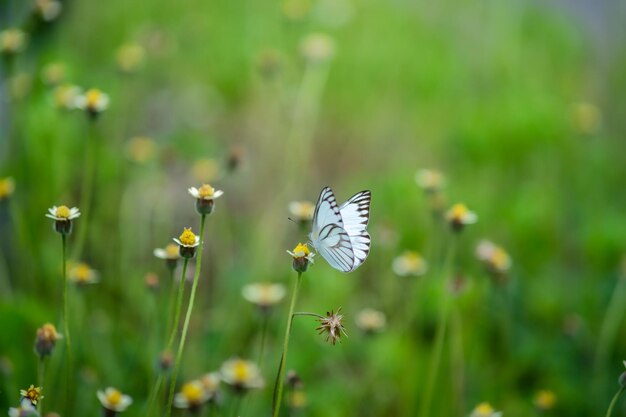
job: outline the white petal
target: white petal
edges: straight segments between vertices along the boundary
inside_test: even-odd
[[[215,191],[213,196],[211,196],[215,199],[218,198],[224,194],[225,193],[221,190],[216,190],[218,191]]]

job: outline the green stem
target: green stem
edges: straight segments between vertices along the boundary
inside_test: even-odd
[[[283,344],[283,349],[274,387],[273,400],[273,411],[272,416],[277,417],[279,416],[282,403],[285,367],[287,359],[287,355],[292,324],[299,287],[300,286],[302,273],[298,271],[297,279],[294,285],[290,306]]]
[[[45,357],[41,356],[39,361],[38,364],[38,386],[42,388],[44,387],[45,373]],[[42,412],[42,400],[40,399],[37,404],[37,411],[41,416]]]
[[[178,349],[170,386],[166,413],[167,417],[171,417],[174,394],[181,361],[190,320],[194,304],[196,292],[200,274],[203,248],[203,238],[205,225],[206,215],[202,213],[201,217],[200,236],[200,242],[197,255],[197,261],[192,288],[189,300],[186,314]]]
[[[614,396],[610,404],[606,414],[606,417],[610,417],[612,414],[613,409],[617,401],[621,396],[626,388],[626,386],[621,386],[620,388]]]
[[[174,315],[174,319],[171,325],[171,331],[169,339],[167,345],[167,351],[170,351],[172,347],[179,329],[180,314],[181,314],[183,300],[185,281],[185,277],[189,260],[186,257],[183,262],[183,266],[179,285],[175,311]]]
[[[614,288],[612,295],[607,308],[605,314],[601,327],[594,359],[594,391],[599,392],[599,386],[598,382],[600,371],[605,362],[611,347],[614,343],[616,337],[624,315],[623,307],[626,302],[626,276],[621,276]]]
[[[178,332],[184,292],[185,279],[188,263],[188,258],[184,258],[183,265],[176,300],[176,309],[172,312],[174,296],[170,296],[170,315],[174,316],[174,320],[170,322],[171,332],[167,345],[166,351],[170,352]],[[152,416],[152,410],[160,389],[163,382],[163,373],[161,372],[157,378],[149,396],[147,407],[147,416]],[[172,269],[170,274],[173,282],[174,270]],[[171,290],[172,295],[176,293]]]
[[[168,301],[167,326],[165,330],[165,337],[167,334],[171,334],[171,332],[173,321],[175,304],[177,293],[174,288],[174,278],[175,268],[168,268],[169,270],[170,281],[171,285],[169,299]],[[165,342],[169,342],[166,339]],[[180,293],[180,287],[179,290]]]
[[[154,385],[153,386],[148,398],[147,408],[146,409],[147,411],[146,416],[149,417],[153,415],[152,411],[154,403],[158,394],[160,390],[161,385],[163,381],[163,374],[161,371],[158,376]]]
[[[454,239],[450,244],[447,255],[441,270],[442,276],[441,285],[442,283],[442,296],[443,298],[441,308],[436,334],[435,344],[428,374],[424,395],[422,401],[419,415],[422,417],[428,417],[430,414],[430,407],[440,365],[443,348],[448,325],[449,307],[451,295],[448,287],[449,281],[449,274],[450,268],[454,254]]]
[[[325,319],[325,317],[321,315],[315,313],[307,312],[295,312],[294,311],[293,316],[309,316],[314,317],[320,319]]]
[[[66,343],[67,356],[66,379],[66,402],[69,398],[70,381],[71,375],[72,359],[71,342],[69,320],[69,298],[68,294],[69,288],[69,283],[67,275],[67,234],[61,234],[62,238],[62,268],[64,291],[63,299],[64,309],[63,315],[64,331],[64,336]]]

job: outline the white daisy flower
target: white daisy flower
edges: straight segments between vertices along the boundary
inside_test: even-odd
[[[224,382],[232,386],[239,391],[246,391],[250,389],[259,389],[265,387],[265,382],[257,365],[250,361],[235,358],[227,361],[222,365],[220,372]]]
[[[133,402],[131,397],[122,393],[118,390],[112,387],[108,387],[103,391],[97,391],[97,396],[103,407],[108,410],[115,412],[122,412],[126,410]]]
[[[282,300],[286,294],[285,286],[281,284],[269,283],[253,283],[243,287],[242,292],[242,296],[248,301],[263,309],[269,308]]]

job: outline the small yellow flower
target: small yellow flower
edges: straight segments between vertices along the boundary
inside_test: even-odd
[[[280,284],[266,283],[255,283],[244,286],[242,290],[242,294],[245,299],[263,309],[266,309],[276,304],[282,300],[286,294],[286,290],[284,286]]]
[[[407,276],[411,275],[416,276],[420,276],[426,273],[428,267],[427,263],[419,253],[412,251],[405,251],[404,253],[393,260],[392,269],[397,276]]]
[[[501,417],[502,413],[500,412],[496,412],[490,404],[486,402],[483,402],[476,406],[469,417]]]
[[[175,394],[174,401],[174,406],[178,408],[196,410],[207,401],[207,396],[202,382],[196,380],[188,382],[183,385],[180,392]]]
[[[80,98],[82,94],[81,88],[75,85],[69,84],[62,84],[55,88],[53,94],[55,107],[66,110],[71,110],[75,109]]]
[[[415,178],[417,185],[425,191],[430,193],[438,191],[442,189],[444,185],[444,177],[442,173],[438,171],[434,170],[426,169],[422,169],[417,172]]]
[[[308,400],[306,394],[300,389],[296,389],[298,390],[293,390],[290,394],[288,398],[288,406],[293,409],[301,409],[307,406]]]
[[[206,158],[195,161],[191,169],[191,173],[193,177],[196,181],[201,183],[210,182],[216,180],[219,176],[219,169],[218,165],[214,159]]]
[[[59,334],[56,329],[54,325],[50,323],[45,323],[41,328],[37,329],[35,343],[35,350],[41,358],[50,355],[54,349],[55,345],[58,340],[63,338],[63,335]]]
[[[482,240],[478,245],[476,249],[476,255],[478,259],[484,263],[489,272],[500,277],[505,274],[511,267],[512,263],[511,258],[507,252],[502,248],[487,240]]]
[[[82,262],[72,265],[69,269],[68,278],[77,285],[81,286],[98,283],[99,281],[98,273],[94,270],[87,264]]]
[[[190,247],[197,246],[199,243],[199,237],[194,234],[191,229],[192,228],[184,228],[184,232],[180,235],[179,239],[173,239],[180,245]]]
[[[555,406],[556,402],[556,396],[553,391],[547,390],[541,390],[536,393],[533,401],[535,406],[542,411],[546,411],[551,409]]]
[[[288,209],[290,214],[294,220],[304,225],[308,224],[312,220],[315,208],[314,204],[309,201],[294,201],[289,204]]]
[[[602,123],[602,114],[599,108],[595,104],[587,102],[581,102],[574,104],[572,110],[572,116],[574,128],[581,134],[592,134],[598,131]]]
[[[264,381],[260,373],[258,366],[252,362],[237,358],[226,361],[223,365],[220,371],[222,380],[226,383],[238,389],[244,390],[258,388],[262,388],[264,385]]]
[[[235,358],[227,361],[223,364],[220,371],[222,379],[224,382],[234,387],[237,391],[242,392],[252,389],[259,389],[264,387],[265,383],[258,367],[255,363],[241,359]]]
[[[304,18],[309,12],[311,8],[311,0],[284,0],[282,6],[282,10],[283,14],[287,19],[292,20],[300,20]]]
[[[18,29],[12,28],[0,32],[0,52],[6,54],[15,54],[22,51],[25,47],[26,43],[26,34],[22,30]]]
[[[356,323],[359,328],[366,333],[370,334],[379,332],[383,330],[386,325],[386,318],[385,314],[379,311],[369,308],[365,308],[358,313],[356,317]]]
[[[12,195],[15,189],[15,183],[12,177],[6,177],[4,178],[0,178],[0,201],[7,199]]]
[[[178,250],[178,246],[174,244],[169,244],[164,248],[158,248],[154,249],[154,256],[159,257],[157,258],[168,260],[172,260],[170,259],[176,260],[180,258],[180,255]]]
[[[40,387],[35,387],[34,385],[30,385],[29,389],[24,390],[20,390],[20,395],[22,399],[26,399],[30,401],[32,405],[37,405],[38,401],[39,401],[45,397],[41,394],[42,388]]]
[[[200,188],[190,187],[188,191],[194,198],[206,200],[211,200],[219,198],[223,195],[223,191],[219,190],[215,190],[211,185],[207,184],[203,184]]]
[[[458,231],[462,230],[465,225],[473,224],[477,222],[478,219],[476,214],[468,209],[464,204],[459,203],[454,205],[450,208],[446,214],[446,218],[451,225],[454,231]]]
[[[332,311],[326,313],[326,317],[319,319],[320,325],[316,330],[318,330],[320,335],[326,332],[326,341],[329,342],[333,345],[335,345],[337,341],[340,341],[342,334],[348,336],[342,323],[344,315],[340,314],[341,308],[339,308],[336,313]]]
[[[53,62],[48,64],[42,69],[41,73],[41,77],[43,81],[46,85],[53,86],[58,85],[65,80],[66,74],[66,65],[61,62]]]
[[[75,102],[76,108],[86,111],[90,116],[94,117],[98,115],[107,109],[109,105],[109,98],[107,94],[98,89],[93,88],[88,90],[82,95],[78,97]]]
[[[211,372],[202,376],[200,380],[207,396],[208,401],[215,401],[218,397],[220,385],[222,380],[221,376],[219,372]]]
[[[190,228],[184,228],[183,232],[178,239],[174,238],[173,240],[179,245],[179,253],[181,257],[186,258],[191,258],[195,256],[196,250],[200,242],[200,238],[194,234]]]
[[[335,54],[335,41],[329,36],[322,33],[315,33],[307,36],[303,39],[300,46],[301,52],[305,59],[314,64],[319,64],[324,63],[332,59]]]
[[[140,164],[144,164],[148,162],[153,159],[157,152],[157,146],[154,140],[148,137],[132,137],[129,141],[126,147],[127,154],[132,162]]]
[[[309,263],[313,263],[314,254],[311,252],[306,244],[299,243],[294,249],[293,251],[287,251],[287,253],[291,255],[293,259],[293,269],[298,272],[301,273],[306,271]]]
[[[71,209],[64,205],[59,206],[54,206],[48,210],[50,213],[45,216],[55,220],[72,220],[80,216],[79,209],[75,207],[71,208]]]
[[[112,387],[108,387],[103,391],[97,391],[97,396],[102,406],[106,409],[117,413],[125,411],[132,403],[132,398],[129,396],[122,393],[118,390]]]
[[[220,190],[215,190],[211,185],[207,184],[203,184],[200,188],[190,187],[188,190],[189,194],[196,198],[196,209],[201,215],[211,214],[213,210],[214,206],[214,200],[222,196],[224,191]]]
[[[133,43],[123,45],[118,49],[116,57],[117,63],[120,70],[127,73],[132,73],[140,70],[143,65],[145,58],[145,50],[140,44]]]
[[[80,215],[79,209],[75,207],[71,208],[71,209],[64,205],[59,206],[54,206],[48,209],[47,217],[55,220],[54,224],[54,228],[58,233],[66,235],[71,233],[72,229],[72,220],[78,218]]]
[[[40,16],[43,21],[49,22],[55,20],[60,14],[62,9],[62,5],[60,1],[54,0],[36,0],[35,5],[35,12]]]

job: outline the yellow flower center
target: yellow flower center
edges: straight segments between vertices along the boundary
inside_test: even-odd
[[[202,385],[195,383],[187,383],[183,385],[182,390],[183,395],[188,402],[193,403],[198,403],[202,401],[203,392]]]
[[[71,213],[70,210],[67,206],[63,205],[56,208],[56,214],[55,212],[56,217],[63,219],[68,219]]]
[[[453,219],[462,219],[467,216],[467,215],[469,211],[465,205],[463,204],[455,204],[452,208],[450,217]]]
[[[58,338],[58,334],[54,325],[47,323],[42,326],[42,339],[49,341],[56,341]]]
[[[2,178],[4,179],[0,179],[0,199],[6,198],[12,194],[14,190],[14,183],[12,179],[13,178]]]
[[[168,258],[177,258],[179,255],[179,249],[177,245],[173,244],[169,244],[165,247],[165,251]],[[181,238],[182,240],[182,235]]]
[[[310,251],[307,245],[308,244],[305,244],[299,243],[295,248],[293,251],[295,257],[305,257],[309,255]]]
[[[120,404],[122,400],[122,393],[119,391],[115,389],[110,389],[106,396],[107,403],[112,406],[116,406]]]
[[[207,184],[203,184],[198,190],[198,193],[200,198],[204,198],[213,196],[215,191],[213,187]]]
[[[38,400],[43,397],[41,395],[41,388],[39,387],[34,387],[34,385],[32,385],[26,390],[21,390],[20,394],[25,398],[28,398],[33,404],[37,404]]]
[[[556,401],[556,396],[552,391],[542,390],[537,393],[535,400],[535,404],[540,408],[546,410],[551,409],[555,405]]]
[[[490,261],[493,266],[498,269],[506,269],[509,264],[509,256],[504,250],[500,248],[496,248],[491,256]]]
[[[179,239],[182,244],[188,246],[192,246],[196,244],[196,236],[191,230],[191,228],[185,228],[183,232],[180,236]]]
[[[233,366],[233,374],[236,381],[242,382],[248,380],[250,376],[250,370],[248,364],[242,360],[238,360]]]
[[[481,417],[484,416],[490,416],[494,411],[493,407],[488,403],[485,402],[480,404],[475,408],[474,413]]]
[[[98,103],[102,96],[102,92],[100,90],[96,89],[91,89],[86,92],[86,103],[88,108],[97,107]]]
[[[81,263],[77,265],[76,266],[74,270],[74,275],[77,281],[81,282],[85,282],[90,280],[92,277],[92,271],[90,267],[86,264],[85,263]]]

